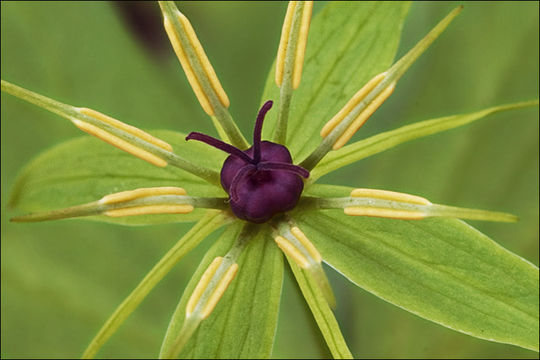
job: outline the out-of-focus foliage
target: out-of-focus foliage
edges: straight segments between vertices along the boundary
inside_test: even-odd
[[[16,173],[37,154],[55,144],[81,134],[59,117],[2,93],[1,147],[2,173],[2,300],[2,357],[77,357],[104,321],[158,259],[189,227],[189,223],[146,227],[127,227],[76,220],[30,225],[10,224],[7,219],[16,214],[6,207]],[[212,133],[211,125],[199,106],[171,49],[153,57],[128,30],[112,3],[1,2],[2,78],[69,104],[89,106],[137,126]],[[526,109],[498,115],[493,119],[404,145],[322,178],[324,182],[395,190],[419,194],[439,203],[507,211],[518,215],[521,220],[516,224],[470,223],[507,248],[538,265],[538,109]],[[460,16],[403,78],[391,98],[357,135],[357,139],[423,119],[476,110],[493,105],[538,97],[538,3],[468,3]],[[275,55],[286,3],[198,3],[183,2],[180,6],[192,22],[231,100],[231,111],[244,131],[249,134],[262,92],[263,84]],[[354,355],[361,357],[534,357],[538,354],[515,347],[483,341],[448,330],[396,308],[353,286],[337,273],[329,273],[338,299],[337,316]],[[216,240],[214,235],[188,257],[165,279],[103,349],[102,357],[155,357],[178,298],[205,251]],[[294,284],[286,279],[274,357],[317,357],[329,355]],[[399,55],[404,53],[456,4],[414,3],[407,19]]]

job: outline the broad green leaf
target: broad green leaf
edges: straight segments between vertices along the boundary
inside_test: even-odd
[[[361,217],[347,217],[340,210],[302,214],[295,217],[302,229],[320,251],[324,260],[354,283],[381,298],[415,314],[450,328],[479,338],[516,345],[533,350],[538,350],[538,313],[539,283],[538,268],[520,257],[510,252],[464,222],[453,219],[433,219],[418,221],[408,221]]]
[[[180,260],[210,234],[215,230],[227,222],[230,218],[222,213],[214,211],[208,211],[199,222],[174,245],[147,274],[134,290],[124,300],[107,320],[98,333],[93,339],[83,354],[83,358],[93,358],[106,341],[111,337],[153,289],[172,269]]]
[[[422,137],[427,136],[468,124],[472,122],[498,112],[516,109],[531,106],[538,106],[538,100],[497,106],[472,113],[448,116],[435,119],[427,120],[404,126],[394,130],[383,132],[365,139],[346,146],[336,151],[329,153],[316,167],[310,174],[310,180],[313,181],[326,174],[336,170],[342,167],[378,153],[392,148],[402,143]]]
[[[293,260],[292,262],[288,256],[287,259],[305,299],[308,304],[326,342],[334,358],[340,359],[347,358],[353,359],[353,357],[342,334],[336,319],[323,294],[318,285],[308,272],[303,271]]]
[[[283,262],[281,253],[264,228],[247,246],[238,261],[239,271],[209,317],[203,321],[181,352],[179,358],[270,358],[276,329],[283,275]],[[232,245],[241,227],[239,223],[229,227],[205,256],[184,292],[170,323],[162,348],[162,353],[171,345],[183,323],[187,302],[204,271],[215,257],[224,255]]]
[[[189,195],[206,197],[225,196],[224,191],[191,174],[171,166],[162,168],[151,165],[122,151],[89,136],[84,136],[61,144],[40,155],[21,172],[12,192],[11,206],[27,212],[51,210],[98,200],[107,194],[144,187],[171,186],[184,187]],[[173,147],[175,152],[187,158],[194,159],[198,164],[214,169],[219,169],[226,154],[205,144],[194,142],[185,142],[185,134],[162,130],[151,132],[156,136],[170,143]],[[200,217],[203,211],[197,210],[190,214],[182,215],[149,215],[121,218],[111,218],[103,216],[92,218],[102,221],[124,224],[146,224],[185,221],[192,221]]]
[[[354,3],[337,2],[329,4],[314,17],[310,29],[301,84],[294,92],[291,104],[288,128],[287,144],[295,160],[301,160],[319,144],[320,138],[319,133],[322,127],[349,99],[357,91],[372,77],[390,66],[396,53],[401,33],[401,29],[409,7],[409,3]],[[277,101],[279,97],[279,91],[274,81],[274,65],[268,77],[262,101],[270,99]],[[265,138],[270,138],[275,126],[277,111],[269,111],[264,130]]]

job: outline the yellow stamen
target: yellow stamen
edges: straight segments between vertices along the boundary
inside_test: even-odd
[[[307,251],[316,262],[320,263],[322,259],[321,255],[315,247],[298,227],[292,227],[290,231],[300,243],[304,246]]]
[[[197,97],[203,109],[208,115],[213,116],[215,111],[211,104],[208,94],[206,94],[203,87],[192,66],[186,53],[187,52],[171,20],[166,14],[164,17],[164,26],[178,58],[185,72],[189,82]],[[229,108],[230,102],[218,79],[216,74],[207,57],[202,46],[199,41],[192,26],[187,18],[183,14],[177,11],[177,19],[181,25],[193,51],[203,70],[218,100],[225,108]]]
[[[214,275],[217,270],[223,261],[223,257],[216,257],[207,269],[203,274],[192,294],[187,304],[186,309],[186,318],[192,314],[200,299]]]
[[[296,51],[293,75],[292,87],[295,89],[299,86],[301,77],[302,69],[304,61],[304,57],[306,49],[307,41],[313,5],[313,1],[306,1],[304,5],[301,22]]]
[[[297,89],[300,83],[308,35],[312,12],[313,5],[313,1],[305,1],[301,10],[300,19],[299,30],[294,51],[294,61],[292,69],[292,88]],[[282,85],[285,69],[285,65],[287,54],[287,49],[289,45],[295,12],[299,6],[298,1],[290,1],[287,10],[282,30],[276,62],[275,80],[278,87]]]
[[[285,57],[289,39],[290,30],[291,30],[294,12],[297,2],[295,1],[290,1],[287,10],[285,18],[283,25],[278,51],[276,62],[276,66],[275,79],[277,85],[281,86],[283,79],[284,70],[285,64]]]
[[[147,151],[139,148],[118,137],[111,134],[91,124],[72,118],[71,120],[79,129],[97,137],[106,142],[139,158],[159,167],[164,167],[168,164],[166,161]]]
[[[412,211],[402,210],[383,208],[377,208],[361,206],[352,206],[344,208],[344,212],[346,215],[359,216],[366,216],[379,217],[400,219],[411,220],[417,220],[425,218],[427,215],[419,211]]]
[[[195,209],[192,205],[186,204],[177,204],[173,205],[167,204],[163,204],[161,205],[144,205],[125,208],[109,210],[105,211],[104,215],[111,217],[115,217],[134,216],[138,215],[159,214],[186,214],[191,212]]]
[[[296,248],[289,240],[279,235],[274,238],[278,246],[282,251],[293,259],[300,267],[304,269],[308,268],[310,264],[309,261],[301,251]]]
[[[171,145],[137,128],[130,125],[124,123],[111,117],[89,108],[79,108],[78,111],[83,114],[94,118],[104,122],[118,129],[122,130],[150,143],[167,151],[172,152],[173,149]]]
[[[394,209],[386,207],[358,206],[349,206],[344,208],[344,213],[348,215],[359,216],[370,216],[412,220],[422,219],[428,216],[427,214],[418,210]],[[351,193],[351,197],[370,198],[411,204],[416,205],[431,205],[431,203],[425,198],[413,195],[385,190],[367,189],[354,189]]]
[[[227,270],[220,281],[208,300],[202,311],[202,319],[207,318],[211,313],[235,276],[238,270],[238,264],[234,263]]]
[[[186,195],[186,191],[182,188],[176,187],[155,187],[153,188],[141,188],[134,190],[120,192],[104,196],[100,201],[100,203],[105,204],[109,204],[132,200],[144,197],[152,196],[167,195]]]
[[[375,76],[357,92],[337,114],[329,121],[324,125],[320,133],[321,136],[324,137],[328,136],[331,131],[356,107],[382,80],[386,76],[386,72],[384,72]]]
[[[368,189],[359,188],[352,190],[350,195],[353,197],[363,197],[394,201],[422,205],[430,205],[431,203],[425,198],[413,195],[391,191],[384,190]]]
[[[382,104],[391,94],[394,90],[395,86],[395,83],[392,83],[379,94],[361,113],[352,123],[338,139],[334,144],[332,148],[336,150],[340,148],[347,143],[350,139],[355,133],[367,120]]]

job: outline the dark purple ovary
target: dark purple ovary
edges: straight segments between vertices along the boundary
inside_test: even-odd
[[[221,184],[229,195],[230,205],[233,212],[238,218],[256,223],[262,223],[267,221],[277,214],[292,210],[296,205],[303,190],[304,183],[301,177],[308,178],[309,172],[305,169],[292,163],[292,158],[289,151],[285,146],[268,141],[261,141],[262,124],[266,113],[272,106],[272,101],[267,101],[262,107],[258,114],[254,132],[254,142],[253,146],[244,151],[207,135],[195,132],[190,133],[185,139],[201,141],[231,154],[224,162],[221,172]]]

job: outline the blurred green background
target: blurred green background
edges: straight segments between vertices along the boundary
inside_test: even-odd
[[[9,218],[19,213],[6,207],[17,173],[34,155],[81,133],[61,118],[3,93],[1,99],[1,222],[2,228],[1,357],[79,357],[87,343],[115,308],[166,251],[189,227],[189,223],[143,227],[126,227],[75,220],[25,225],[9,223]],[[91,107],[139,127],[213,133],[212,125],[200,108],[162,31],[157,4],[138,3],[143,17],[157,21],[144,32],[157,35],[144,41],[126,23],[125,8],[109,2],[1,2],[1,78],[72,105]],[[518,224],[495,224],[475,222],[470,223],[507,248],[538,265],[538,108],[532,108],[496,115],[477,124],[406,144],[323,178],[321,182],[404,191],[421,195],[439,203],[506,211],[520,216]],[[466,3],[462,14],[404,77],[391,98],[357,135],[357,139],[420,120],[479,109],[503,103],[538,98],[538,2]],[[190,18],[231,101],[231,112],[245,133],[250,133],[266,76],[275,56],[286,3],[282,2],[182,2],[178,7]],[[423,357],[537,358],[539,354],[511,346],[482,341],[447,329],[403,311],[350,284],[338,274],[328,268],[339,301],[336,315],[356,357]],[[208,239],[178,265],[154,291],[99,354],[104,357],[155,357],[170,317],[188,279],[215,236]],[[314,358],[329,355],[288,273],[284,288],[274,357]],[[458,2],[414,3],[406,22],[398,56],[404,53]]]

